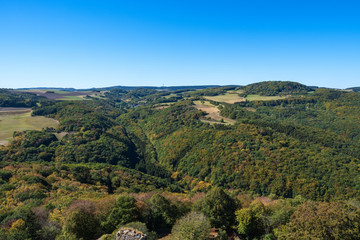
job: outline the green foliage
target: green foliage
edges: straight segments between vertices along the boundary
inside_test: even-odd
[[[177,221],[172,230],[172,239],[179,240],[204,240],[209,239],[209,236],[211,227],[210,223],[204,214],[196,212],[191,212]]]
[[[100,234],[100,223],[95,211],[95,207],[93,203],[87,200],[79,200],[71,205],[68,212],[65,223],[63,227],[63,235],[70,238],[83,239],[83,240],[87,239],[91,240],[92,239],[96,239]]]
[[[197,97],[204,96],[216,96],[221,94],[225,94],[226,92],[226,91],[235,89],[235,87],[218,87],[216,88],[208,88],[185,94],[185,96]]]
[[[10,171],[6,171],[6,170],[4,171],[0,171],[0,179],[6,182],[8,182],[12,175],[12,172]]]
[[[0,89],[0,107],[32,107],[36,106],[39,101],[46,101],[45,98],[36,96],[36,94],[30,93],[22,92],[6,89]]]
[[[201,121],[203,114],[192,106],[192,100],[178,100],[183,98],[194,97],[201,100],[203,96],[222,94],[231,88],[217,88],[198,91],[188,91],[170,92],[141,89],[130,91],[113,90],[104,94],[108,99],[91,99],[80,102],[57,102],[38,99],[33,114],[53,117],[60,122],[59,128],[15,133],[12,143],[0,148],[0,234],[6,239],[81,239],[95,239],[105,232],[110,233],[119,226],[134,221],[143,221],[133,226],[141,228],[146,224],[148,228],[159,233],[167,232],[191,208],[204,214],[212,226],[222,227],[223,236],[235,226],[235,210],[237,222],[236,226],[243,237],[269,239],[299,239],[303,238],[334,239],[354,239],[358,233],[358,205],[354,204],[360,193],[360,129],[360,93],[317,88],[314,92],[306,93],[309,89],[295,83],[269,82],[246,87],[243,94],[293,95],[285,99],[244,102],[234,104],[216,103],[223,117],[232,118],[238,122],[234,125],[226,126],[218,124],[212,125]],[[248,207],[236,211],[239,207],[236,201],[221,189],[231,189],[233,194],[246,192],[255,196],[270,196],[260,198],[264,204],[256,200],[251,204],[245,201],[243,205]],[[188,198],[186,194],[161,195],[148,192],[188,192],[198,198],[197,192],[208,192],[204,198],[192,205],[190,199],[179,201],[170,199]],[[117,194],[130,192],[136,196],[137,201],[132,197],[116,202]],[[178,101],[167,107],[159,110],[154,104],[168,101]],[[92,203],[86,203],[91,211],[87,210],[78,203],[76,199],[91,199]],[[354,198],[351,205],[336,200]],[[0,94],[0,99],[14,92],[6,90],[4,95]],[[11,103],[26,103],[21,97]],[[318,201],[309,204],[306,199]],[[91,226],[90,232],[83,230]],[[46,210],[38,210],[39,205]]]
[[[307,202],[300,206],[295,212],[287,224],[279,227],[277,231],[275,232],[278,239],[350,239],[357,239],[360,235],[360,228],[359,224],[360,220],[360,209],[354,207],[342,202],[326,203]]]
[[[265,209],[264,205],[259,201],[254,201],[248,208],[244,208],[237,211],[236,212],[236,219],[238,224],[237,227],[239,233],[245,235],[250,239],[261,236],[265,233],[265,224],[263,216]]]
[[[4,159],[9,160],[14,160],[19,162],[28,161],[52,161],[52,155],[50,145],[58,141],[54,134],[43,131],[25,131],[23,132],[14,132],[14,139],[11,144],[6,150],[3,155]]]
[[[123,113],[123,110],[113,107],[112,103],[101,100],[94,100],[92,101],[79,101],[57,102],[52,104],[44,105],[38,107],[33,111],[33,115],[39,115],[51,117],[56,119],[60,121],[59,129],[62,131],[76,131],[97,130],[102,131],[109,128],[114,125],[113,118]]]
[[[300,94],[304,94],[311,90],[310,88],[306,86],[299,83],[286,81],[266,81],[268,82],[263,82],[251,84],[246,86],[244,89],[244,94],[246,95],[253,94],[257,94],[267,96],[273,96],[281,94],[281,95]]]
[[[161,195],[159,194],[154,194],[149,200],[148,204],[150,208],[150,218],[148,222],[150,229],[158,229],[171,228],[180,214],[176,206],[172,202]]]
[[[304,200],[298,197],[295,199],[277,200],[273,201],[266,205],[264,205],[261,201],[257,199],[252,202],[249,207],[243,208],[236,211],[237,229],[240,234],[248,239],[275,239],[273,230],[289,222],[290,218],[296,209]]]
[[[101,225],[105,231],[105,232],[110,233],[112,232],[120,226],[118,225],[123,225],[136,220],[139,214],[135,206],[136,201],[133,196],[126,195],[122,195],[117,198],[116,203],[114,207],[111,211],[106,220],[101,223]]]
[[[212,226],[220,228],[221,226],[230,227],[235,223],[235,216],[234,214],[236,209],[240,207],[238,203],[221,188],[215,187],[207,193],[205,197],[198,202],[197,203],[194,208],[199,211],[205,214],[205,215],[209,220]]]
[[[60,131],[77,131],[75,132],[63,132],[66,136],[58,141],[47,131],[27,136],[18,135],[13,144],[6,148],[1,157],[5,160],[20,161],[54,161],[66,163],[105,163],[127,167],[164,179],[169,185],[170,191],[182,191],[169,176],[176,172],[176,180],[189,190],[204,191],[211,185],[244,190],[263,195],[273,194],[285,197],[293,197],[300,194],[314,200],[324,200],[354,197],[360,193],[359,176],[356,166],[359,162],[360,152],[359,142],[360,138],[359,121],[358,94],[318,88],[314,94],[273,101],[261,101],[219,105],[222,115],[236,119],[240,124],[234,126],[210,125],[199,120],[202,114],[191,106],[191,101],[180,101],[165,109],[156,110],[151,106],[142,106],[170,93],[142,90],[112,92],[120,98],[132,98],[134,106],[124,106],[120,110],[112,100],[94,100],[82,102],[64,102],[48,103],[36,108],[34,113],[54,117],[60,121]],[[283,90],[302,89],[299,85],[281,82],[266,83]],[[109,176],[106,181],[110,193],[122,184],[117,178]],[[223,91],[227,88],[201,90],[200,92]],[[140,191],[135,185],[131,191]]]
[[[89,183],[91,182],[90,169],[88,167],[82,166],[78,166],[74,167],[72,171],[73,171],[74,178],[78,181],[82,183]]]
[[[77,240],[79,239],[75,234],[64,231],[65,232],[61,232],[61,234],[59,234],[56,238],[56,240]]]
[[[298,201],[293,199],[289,201],[281,200],[277,201],[277,203],[268,207],[266,212],[268,216],[264,216],[267,218],[267,223],[271,229],[273,229],[281,225],[283,225],[289,222],[291,216],[294,212],[295,211],[297,206],[295,207],[291,205],[297,202],[295,201]]]

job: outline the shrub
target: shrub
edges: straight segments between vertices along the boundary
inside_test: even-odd
[[[172,230],[172,239],[177,240],[202,240],[209,239],[209,236],[211,227],[210,223],[204,214],[196,212],[190,212],[190,213],[178,220],[174,226]]]

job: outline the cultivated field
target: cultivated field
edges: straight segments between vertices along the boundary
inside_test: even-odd
[[[219,102],[223,102],[232,104],[238,102],[242,102],[246,100],[245,98],[239,96],[238,93],[232,92],[234,93],[227,92],[229,93],[223,94],[225,95],[211,96],[207,96],[205,97],[206,99],[215,101]]]
[[[34,93],[39,96],[43,96],[49,99],[58,100],[84,100],[86,96],[97,97],[101,97],[99,96],[103,93],[101,92],[87,91],[79,91],[73,92],[67,91],[49,90],[39,90],[34,89],[30,90],[22,90],[19,92],[27,92]]]
[[[23,108],[0,108],[0,145],[6,145],[12,138],[14,131],[35,130],[40,130],[46,127],[52,127],[56,128],[59,123],[55,120],[50,118],[46,118],[41,116],[31,117],[31,109]]]
[[[220,110],[215,106],[211,104],[207,101],[202,102],[200,101],[194,101],[195,107],[196,108],[205,112],[208,113],[207,117],[211,118],[208,120],[201,120],[204,122],[214,123],[229,124],[235,124],[236,121],[235,120],[223,117],[220,114]]]

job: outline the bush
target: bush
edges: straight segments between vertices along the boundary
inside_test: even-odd
[[[244,208],[237,211],[236,212],[236,219],[238,223],[237,228],[239,233],[245,235],[251,239],[257,237],[258,237],[264,234],[265,226],[265,221],[263,217],[263,215],[265,211],[265,206],[259,201],[254,201],[248,208]]]
[[[231,227],[235,222],[235,213],[236,209],[241,205],[238,203],[230,196],[226,193],[220,188],[216,187],[211,190],[211,191],[207,193],[205,197],[195,204],[194,209],[203,213],[208,218],[210,222],[213,227]]]
[[[106,233],[111,233],[121,225],[126,224],[133,221],[137,219],[138,214],[137,210],[135,206],[136,201],[134,197],[127,195],[120,195],[117,200],[115,206],[112,210],[105,221],[101,223],[102,226]]]
[[[82,239],[87,240],[96,239],[100,234],[100,223],[96,215],[96,211],[95,204],[90,201],[86,200],[80,200],[73,203],[69,208],[63,229],[62,237],[65,239],[73,239],[75,236],[75,239]]]
[[[177,208],[171,201],[159,194],[156,194],[150,198],[149,203],[151,215],[150,216],[150,222],[149,224],[151,229],[171,228],[174,225],[178,215],[178,210]]]
[[[202,240],[209,239],[209,235],[210,233],[211,227],[210,223],[204,214],[196,212],[192,212],[177,221],[172,230],[172,239],[177,240]]]

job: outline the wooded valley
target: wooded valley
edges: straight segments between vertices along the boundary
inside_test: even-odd
[[[26,239],[88,240],[95,239],[115,239],[115,234],[120,228],[131,227],[145,233],[149,239],[234,239],[234,235],[242,239],[360,239],[360,92],[311,87],[292,82],[269,81],[243,86],[232,86],[196,89],[153,89],[149,88],[127,89],[116,88],[95,90],[80,100],[54,100],[30,92],[4,89],[0,89],[0,107],[30,107],[32,115],[55,119],[58,123],[57,127],[46,127],[41,130],[15,131],[8,145],[0,146],[0,237],[5,240]]]

